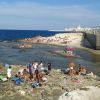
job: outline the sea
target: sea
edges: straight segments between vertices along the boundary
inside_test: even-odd
[[[37,36],[45,36],[45,37],[54,35],[60,33],[64,33],[64,31],[55,31],[41,30],[0,30],[0,40],[3,41],[8,41],[20,39],[27,38],[31,38]]]
[[[63,31],[57,31],[39,30],[0,30],[0,63],[7,64],[27,65],[30,62],[39,61],[37,62],[43,61],[44,65],[44,67],[46,67],[48,62],[51,62],[53,68],[66,68],[70,67],[68,65],[69,61],[74,61],[77,69],[79,64],[86,67],[88,69],[92,71],[96,74],[100,76],[100,59],[95,59],[94,57],[90,52],[79,49],[76,48],[75,51],[77,54],[81,56],[81,58],[71,58],[65,57],[52,53],[52,51],[60,50],[64,50],[65,47],[49,45],[45,44],[31,44],[32,46],[32,48],[28,49],[26,49],[12,48],[12,45],[21,44],[17,41],[16,40],[18,39],[29,38],[37,36],[46,36],[44,37],[50,36],[61,33],[65,33],[65,32]],[[97,60],[99,61],[94,61]]]

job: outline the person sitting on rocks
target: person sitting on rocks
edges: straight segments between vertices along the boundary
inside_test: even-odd
[[[21,72],[18,72],[16,75],[17,76],[15,77],[22,78]]]
[[[71,77],[74,76],[75,72],[74,68],[75,66],[74,62],[71,61],[69,64],[70,70],[69,74]]]
[[[32,75],[29,76],[30,81],[34,82],[32,81],[34,81],[34,76]]]
[[[86,71],[87,72],[85,68],[83,66],[81,73],[81,75],[86,75]]]
[[[84,67],[79,64],[77,74],[80,75],[86,75],[87,71]]]
[[[21,76],[23,76],[23,71],[24,69],[22,67],[21,70],[20,68],[16,74],[17,76],[20,72]]]
[[[51,63],[50,62],[46,65],[48,66],[44,69],[44,73],[47,75],[50,73],[51,69]]]
[[[72,78],[73,77],[76,75],[76,71],[75,70],[71,70],[69,74]]]
[[[27,69],[24,69],[23,72],[23,79],[26,81],[30,80],[29,79],[30,74],[27,72]]]
[[[25,70],[24,68],[23,72],[23,76],[24,75],[28,73],[26,68]]]
[[[39,81],[42,82],[43,80],[42,79],[43,75],[42,72],[39,72],[38,75]]]
[[[76,73],[79,75],[80,75],[82,71],[82,67],[79,63],[78,69]]]

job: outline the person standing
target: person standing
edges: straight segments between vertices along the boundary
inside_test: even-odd
[[[48,71],[51,71],[51,63],[48,63],[47,68],[48,66]]]
[[[11,71],[11,66],[9,66],[9,68],[7,70],[7,78],[10,79],[11,77],[12,69]]]
[[[43,62],[41,60],[40,63],[38,65],[39,71],[43,71],[44,67],[43,69]]]
[[[39,83],[39,78],[38,73],[39,75],[39,70],[38,65],[35,71],[36,77],[37,82]]]
[[[28,66],[30,76],[31,74],[32,76],[32,66],[31,62]]]
[[[70,75],[71,77],[74,76],[75,72],[74,69],[75,65],[74,62],[71,61],[69,64],[70,70]]]
[[[35,62],[34,65],[34,70],[36,70],[39,64],[37,63],[39,62]]]

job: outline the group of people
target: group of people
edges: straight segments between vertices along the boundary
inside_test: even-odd
[[[85,67],[84,67],[79,64],[78,68],[75,72],[75,63],[71,61],[70,63],[69,61],[69,68],[70,66],[69,74],[71,77],[77,75],[86,75],[87,73],[87,71]]]
[[[45,68],[44,65],[42,61],[38,62],[29,63],[27,66],[23,67],[20,67],[20,68],[15,75],[15,72],[13,77],[12,73],[12,69],[10,65],[8,69],[7,67],[7,80],[12,80],[17,84],[19,84],[23,81],[32,82],[43,83],[45,80],[44,75],[48,75],[50,73],[52,66],[51,62],[50,64],[49,62]],[[88,72],[87,69],[79,64],[78,69],[77,67],[77,71],[76,68],[74,67],[76,67],[75,63],[72,61],[70,61],[69,64],[69,69],[67,74],[69,74],[69,76],[74,77],[76,75],[87,75]]]
[[[20,81],[21,83],[21,80],[28,81],[32,81],[30,82],[37,81],[39,83],[45,81],[43,79],[43,75],[46,74],[46,75],[49,74],[50,70],[51,72],[51,63],[48,63],[46,68],[45,66],[44,68],[44,65],[42,61],[38,62],[30,63],[24,68],[20,68],[17,72],[16,74],[12,79],[12,70],[10,65],[9,68],[7,70],[7,77],[9,81],[10,79],[16,82],[17,81],[18,82],[20,78]]]

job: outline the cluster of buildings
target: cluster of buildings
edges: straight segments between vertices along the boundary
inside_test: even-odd
[[[88,28],[84,28],[79,25],[80,26],[68,28],[65,28],[65,31],[77,31],[75,32],[80,31],[87,31],[96,30],[100,29],[100,28],[96,27]]]

